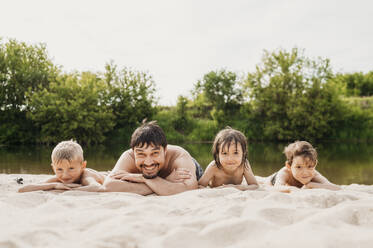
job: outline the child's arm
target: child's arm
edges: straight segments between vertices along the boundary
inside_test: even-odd
[[[205,171],[201,178],[199,179],[198,183],[199,185],[204,187],[208,186],[211,180],[213,179],[214,175],[214,167],[215,161],[212,161],[208,166]]]
[[[244,167],[244,176],[246,181],[249,186],[250,187],[246,189],[257,189],[258,187],[258,183],[253,173],[249,162],[247,160],[247,167],[248,168]]]
[[[290,186],[289,185],[288,183],[289,179],[289,174],[286,170],[286,168],[281,168],[277,173],[275,182],[273,186],[276,187]]]
[[[18,192],[22,193],[24,192],[28,192],[42,190],[70,190],[71,188],[57,181],[55,177],[54,177],[50,179],[49,179],[45,182],[44,183],[32,184],[27,185],[20,188],[19,188]]]
[[[327,178],[323,176],[317,171],[312,181],[305,185],[304,184],[304,188],[312,189],[315,188],[322,188],[332,190],[340,190],[341,188],[341,187],[337,185],[330,182]]]
[[[92,192],[103,192],[104,190],[102,184],[104,180],[103,176],[98,173],[97,171],[90,169],[85,169],[85,171],[84,171],[81,179],[82,187],[78,187],[73,190],[76,190]]]

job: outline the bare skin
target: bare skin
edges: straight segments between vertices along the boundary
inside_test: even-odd
[[[43,183],[34,184],[30,184],[20,188],[17,192],[28,192],[40,190],[80,190],[85,191],[98,192],[103,191],[102,185],[105,179],[104,175],[92,169],[86,168],[86,161],[83,162],[62,160],[57,164],[52,164],[52,167],[56,175]]]
[[[152,144],[146,144],[141,147],[136,147],[126,151],[122,154],[109,176],[105,180],[104,185],[105,191],[114,192],[130,192],[145,195],[155,193],[159,195],[170,195],[179,193],[187,190],[196,189],[198,185],[195,172],[196,168],[192,158],[189,153],[179,146],[169,145],[165,148],[161,146],[156,146]]]
[[[229,146],[221,147],[219,155],[221,165],[221,169],[216,165],[215,161],[210,162],[204,174],[199,181],[199,185],[206,187],[206,186],[215,187],[233,187],[241,190],[258,189],[258,184],[252,171],[248,160],[246,168],[242,163],[242,147],[233,143]],[[243,176],[248,184],[246,185],[242,185]]]
[[[277,172],[276,179],[274,186],[279,189],[284,189],[289,188],[290,191],[292,186],[293,187],[305,189],[322,188],[332,190],[341,190],[340,186],[331,183],[328,179],[323,176],[315,169],[317,164],[312,163],[308,158],[304,158],[301,156],[295,156],[291,165],[287,161],[284,167]],[[270,180],[272,179],[273,175],[268,178],[268,182],[271,184]]]

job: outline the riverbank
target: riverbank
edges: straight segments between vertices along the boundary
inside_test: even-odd
[[[186,192],[172,196],[162,197],[153,195],[145,197],[128,193],[95,193],[74,191],[58,192],[43,192],[17,193],[18,185],[15,179],[21,175],[26,184],[45,180],[51,175],[34,175],[0,174],[1,193],[0,198],[0,247],[213,247],[332,247],[345,248],[350,247],[371,248],[373,241],[373,186],[359,185],[343,186],[343,190],[337,192],[324,190],[301,190],[290,193],[274,192],[263,186],[259,191],[240,191],[231,188],[219,189],[202,189]]]

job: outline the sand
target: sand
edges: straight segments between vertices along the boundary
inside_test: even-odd
[[[43,181],[51,175],[28,175],[0,174],[0,247],[118,247],[201,247],[290,247],[373,248],[373,186],[359,185],[344,186],[342,191],[331,191],[318,189],[297,191],[289,193],[272,192],[265,187],[255,191],[240,191],[232,188],[216,189],[201,189],[170,196],[144,196],[128,193],[97,193],[74,191],[17,193],[18,185],[14,179],[21,175],[26,183]]]

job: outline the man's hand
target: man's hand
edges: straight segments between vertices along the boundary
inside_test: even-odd
[[[119,179],[122,180],[128,181],[130,182],[141,183],[145,183],[145,179],[142,174],[130,173],[125,173],[127,174],[122,174],[121,178]]]
[[[165,179],[171,182],[176,183],[180,183],[187,179],[190,179],[192,176],[191,172],[188,170],[184,168],[180,168],[178,169],[174,169],[171,174],[167,177]]]
[[[115,179],[122,180],[122,177],[130,173],[128,172],[123,170],[119,170],[110,175],[111,178]]]

